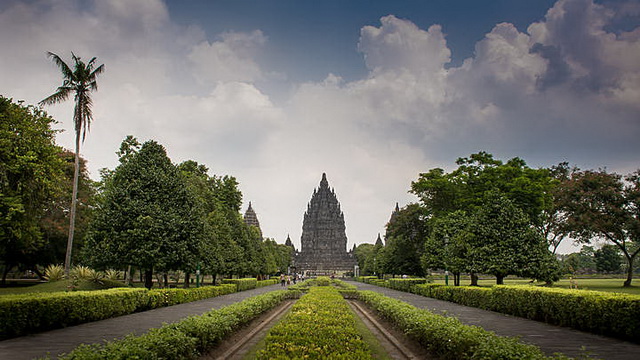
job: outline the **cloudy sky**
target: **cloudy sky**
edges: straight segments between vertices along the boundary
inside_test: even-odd
[[[437,167],[453,170],[455,159],[485,150],[504,160],[517,156],[536,168],[567,161],[582,168],[605,168],[625,174],[640,167],[640,3],[636,0],[581,0],[421,1],[259,0],[254,1],[110,0],[2,0],[0,4],[0,94],[34,104],[51,94],[62,81],[58,69],[44,54],[51,50],[71,63],[71,51],[87,60],[95,55],[107,69],[99,79],[99,91],[94,94],[94,123],[81,151],[95,179],[99,169],[117,167],[116,149],[129,133],[142,141],[153,139],[163,144],[174,162],[192,159],[208,166],[211,174],[229,174],[238,178],[246,205],[251,200],[265,235],[284,242],[288,233],[298,247],[304,210],[324,171],[345,212],[349,245],[376,241],[397,201],[402,206],[416,199],[406,192],[419,173]],[[71,101],[45,109],[60,122],[58,142],[69,149],[73,146],[71,118],[73,105]]]

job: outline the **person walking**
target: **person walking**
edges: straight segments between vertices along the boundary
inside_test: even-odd
[[[284,287],[285,285],[286,280],[285,279],[285,275],[283,274],[281,274],[280,277],[281,286]]]

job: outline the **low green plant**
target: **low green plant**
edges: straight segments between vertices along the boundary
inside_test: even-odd
[[[65,268],[61,265],[57,265],[51,264],[45,268],[44,273],[44,278],[48,281],[52,282],[61,280],[65,278],[64,269]]]
[[[125,288],[117,288],[106,290],[62,292],[48,292],[0,296],[0,339],[9,338],[108,318],[156,308],[194,301],[235,292],[237,287],[232,284],[224,284],[220,286],[208,286],[191,289],[161,289],[153,290]]]
[[[111,269],[107,269],[104,274],[104,276],[106,279],[113,280],[119,280],[122,276],[122,272],[119,270]]]
[[[280,322],[270,330],[266,338],[266,346],[264,350],[258,352],[256,359],[373,359],[369,349],[356,327],[355,316],[345,301],[335,288],[326,286],[313,287],[295,304],[289,314]]]
[[[443,359],[548,359],[537,346],[520,343],[516,338],[498,336],[477,326],[470,326],[462,324],[458,319],[434,314],[426,310],[417,308],[399,300],[393,299],[372,291],[359,291],[360,299],[379,314],[399,327],[403,332],[417,341],[428,350]],[[553,358],[567,359],[562,354]]]
[[[431,284],[422,284],[414,287],[416,294],[443,300],[549,323],[568,327],[636,342],[640,342],[640,296],[615,293],[581,290],[574,290],[521,285],[506,285],[487,288],[483,287],[456,287]]]
[[[225,337],[260,314],[276,306],[288,297],[288,292],[281,290],[255,296],[225,307],[210,311],[200,316],[189,317],[179,322],[166,325],[158,329],[153,329],[142,335],[138,336],[130,335],[121,340],[98,345],[82,345],[68,354],[61,356],[60,359],[74,360],[95,359],[196,359]]]
[[[242,291],[251,289],[255,289],[257,286],[257,282],[258,282],[256,278],[243,278],[239,279],[224,279],[222,280],[222,284],[235,284],[237,287],[237,291]]]
[[[70,271],[70,275],[72,278],[80,280],[80,279],[91,280],[92,280],[99,276],[96,273],[96,271],[88,267],[80,265],[75,265]]]

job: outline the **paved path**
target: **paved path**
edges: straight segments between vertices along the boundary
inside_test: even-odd
[[[226,306],[256,295],[280,289],[281,285],[272,285],[265,287],[244,291],[179,305],[151,310],[75,326],[7,340],[0,342],[0,359],[13,360],[31,359],[49,354],[53,357],[72,350],[81,344],[101,343],[106,340],[120,339],[131,333],[142,334],[153,328],[161,327],[165,323],[170,323],[178,321],[189,316],[202,314],[212,309]]]
[[[575,357],[585,354],[581,349],[584,345],[591,356],[606,360],[613,359],[636,360],[640,359],[640,345],[579,331],[564,327],[555,326],[540,322],[461,305],[377,286],[356,282],[349,282],[362,290],[372,290],[396,299],[404,301],[417,307],[430,310],[435,313],[444,313],[448,316],[455,316],[463,323],[469,325],[476,325],[502,336],[519,336],[522,341],[538,346],[548,355],[558,352]]]

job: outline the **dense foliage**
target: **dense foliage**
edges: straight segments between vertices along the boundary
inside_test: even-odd
[[[55,131],[50,127],[56,122],[43,111],[35,107],[22,105],[0,95],[0,259],[4,264],[3,281],[11,268],[17,265],[25,265],[29,268],[33,268],[36,254],[43,250],[47,244],[42,232],[42,219],[54,204],[54,200],[60,191],[59,185],[63,178],[64,162],[59,155],[62,150],[54,142]]]
[[[590,332],[638,342],[640,338],[640,322],[629,319],[640,319],[640,296],[584,290],[578,291],[563,289],[526,286],[497,286],[490,288],[468,287],[451,287],[434,284],[417,285],[412,289],[414,293],[442,300],[455,302],[464,305],[476,307],[568,327]]]
[[[266,338],[266,348],[258,353],[257,359],[372,359],[372,355],[357,329],[355,316],[344,299],[335,288],[326,286],[311,287],[309,292],[298,300],[287,316],[270,330]]]
[[[168,324],[158,329],[153,329],[140,336],[130,335],[123,339],[97,345],[82,345],[59,359],[72,359],[76,360],[87,359],[194,359],[205,354],[207,350],[216,345],[219,341],[264,312],[275,307],[293,294],[286,291],[275,291],[255,296],[234,304],[218,309],[212,310],[200,316],[193,316],[173,324]]]
[[[502,337],[476,326],[463,325],[458,319],[434,314],[424,309],[420,309],[399,300],[393,299],[372,291],[360,291],[359,298],[385,318],[392,322],[408,335],[416,340],[423,346],[442,359],[543,359],[547,358],[539,348],[519,342],[516,338]]]
[[[237,288],[234,284],[225,284],[220,286],[208,286],[195,289],[161,289],[149,291],[142,289],[119,288],[106,290],[44,293],[17,295],[7,295],[0,297],[0,333],[3,338],[14,337],[108,318],[156,308],[194,301],[235,292]]]

